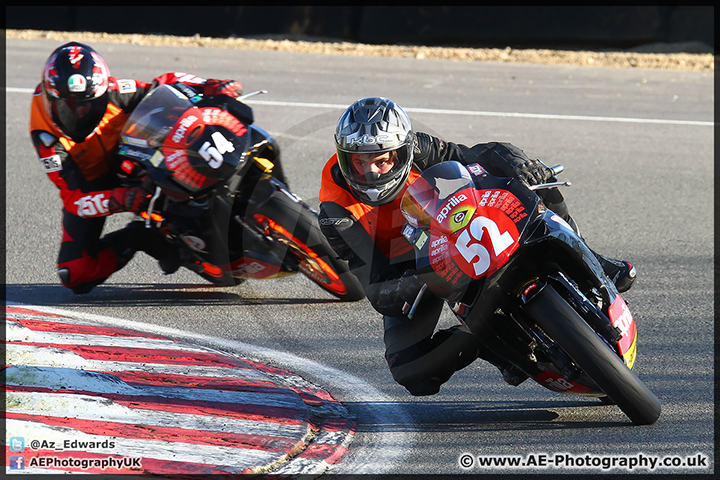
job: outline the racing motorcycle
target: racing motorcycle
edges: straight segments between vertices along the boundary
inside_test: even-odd
[[[493,176],[477,164],[465,166],[457,162],[444,162],[427,169],[409,186],[402,199],[402,211],[406,221],[402,234],[414,247],[420,277],[425,283],[414,303],[406,311],[411,318],[423,294],[428,290],[446,301],[462,324],[493,352],[523,372],[512,384],[517,385],[528,377],[552,391],[599,398],[603,403],[615,404],[636,424],[653,424],[662,411],[659,400],[633,372],[637,348],[637,326],[628,307],[590,249],[574,229],[558,215],[545,207],[535,190],[570,184],[556,181],[530,187],[517,179]],[[552,168],[556,177],[564,168],[559,165]]]
[[[362,287],[343,261],[336,256],[319,229],[316,211],[288,189],[280,160],[280,150],[275,140],[261,128],[253,124],[253,111],[243,100],[264,90],[235,99],[222,95],[200,95],[184,84],[160,85],[143,99],[125,123],[117,151],[120,158],[120,175],[126,185],[140,185],[152,194],[148,209],[141,214],[147,228],[152,229],[167,242],[167,248],[176,248],[181,264],[216,285],[235,285],[246,279],[270,279],[301,272],[323,289],[345,302],[364,298]]]

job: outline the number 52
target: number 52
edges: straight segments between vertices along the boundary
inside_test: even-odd
[[[515,241],[509,231],[501,233],[497,224],[492,220],[486,217],[480,216],[473,220],[469,227],[459,235],[455,245],[458,251],[469,264],[473,265],[474,269],[476,275],[481,275],[487,271],[491,264],[490,254],[486,248],[480,243],[470,243],[473,238],[479,242],[482,238],[486,230],[496,258],[505,250],[513,245]]]

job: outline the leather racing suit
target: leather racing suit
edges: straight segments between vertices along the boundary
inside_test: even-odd
[[[86,293],[126,265],[136,251],[142,250],[159,260],[170,253],[157,238],[139,226],[139,222],[132,222],[126,227],[101,237],[107,215],[126,210],[117,205],[117,197],[125,192],[117,175],[118,164],[115,154],[121,131],[128,117],[143,98],[160,84],[184,83],[201,93],[216,93],[218,85],[229,81],[208,80],[184,73],[167,73],[155,78],[151,83],[138,80],[109,77],[108,101],[105,113],[95,130],[81,142],[77,142],[64,135],[55,125],[43,104],[41,84],[36,88],[31,104],[30,135],[44,171],[59,190],[62,206],[62,236],[58,259],[58,274],[63,285],[79,294]],[[235,82],[235,88],[240,88],[239,83]]]
[[[417,133],[414,146],[413,166],[404,188],[392,202],[376,207],[361,202],[353,196],[339,169],[335,154],[324,167],[319,198],[321,202],[319,218],[320,227],[337,254],[346,261],[363,286],[368,299],[376,310],[383,315],[384,329],[385,357],[394,379],[414,395],[428,395],[437,393],[440,387],[456,371],[468,365],[480,356],[502,369],[510,367],[478,343],[470,332],[459,327],[441,330],[434,334],[444,303],[441,299],[426,291],[412,321],[401,311],[405,301],[386,294],[403,281],[405,272],[415,270],[415,257],[411,245],[401,236],[401,229],[405,221],[400,209],[400,203],[405,189],[423,170],[440,162],[454,160],[467,165],[478,163],[491,174],[502,176],[514,176],[517,167],[538,162],[528,158],[522,150],[508,143],[482,143],[470,147],[445,141],[424,133]],[[563,197],[556,188],[539,191],[546,206],[571,222]]]

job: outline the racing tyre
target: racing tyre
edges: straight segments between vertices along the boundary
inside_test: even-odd
[[[285,257],[288,261],[296,264],[298,270],[323,289],[343,301],[357,301],[365,297],[364,292],[357,278],[350,272],[346,262],[338,257],[327,242],[319,227],[316,214],[305,205],[297,202],[282,192],[277,192],[253,214],[253,219],[262,231],[287,248],[287,253]]]
[[[652,424],[659,418],[661,411],[660,401],[628,367],[611,348],[558,293],[551,285],[546,286],[524,306],[525,312],[568,354],[575,364],[587,374],[596,384],[630,419],[634,424],[641,425]]]

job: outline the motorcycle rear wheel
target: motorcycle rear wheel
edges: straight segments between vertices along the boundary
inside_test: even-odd
[[[581,317],[552,286],[547,285],[523,308],[528,315],[568,354],[575,364],[587,374],[596,384],[630,419],[634,424],[641,425],[653,424],[659,417],[661,412],[661,405],[659,400],[610,347]]]
[[[365,297],[364,292],[357,278],[352,274],[344,261],[339,259],[327,242],[318,225],[316,215],[304,205],[296,202],[281,194],[272,197],[253,217],[261,230],[287,249],[292,258],[297,264],[299,271],[324,290],[344,301],[357,301]]]

